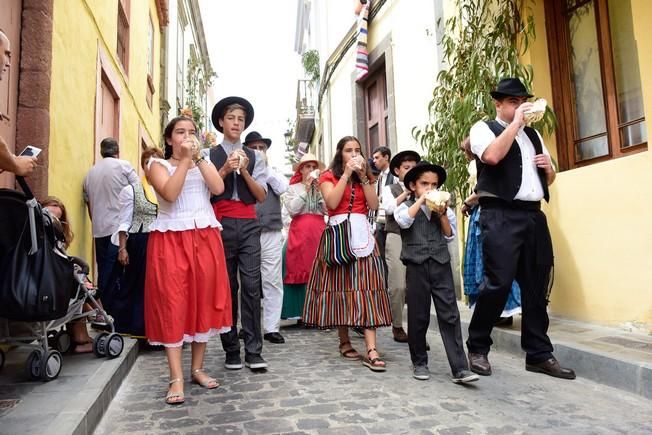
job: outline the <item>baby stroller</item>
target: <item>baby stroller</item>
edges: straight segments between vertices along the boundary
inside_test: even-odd
[[[120,355],[124,347],[123,337],[116,333],[111,319],[95,299],[96,290],[88,279],[89,267],[83,260],[66,255],[61,246],[63,236],[59,222],[38,204],[27,185],[21,177],[16,177],[25,194],[7,189],[0,189],[0,287],[0,317],[10,321],[27,322],[27,332],[13,335],[12,322],[7,323],[5,334],[0,333],[0,343],[12,344],[32,349],[25,363],[25,373],[29,379],[51,381],[59,375],[63,365],[62,353],[68,352],[72,345],[72,339],[65,327],[66,323],[100,314],[107,319],[108,332],[102,332],[93,339],[93,351],[97,357],[115,358]],[[0,349],[0,369],[5,361],[4,352]],[[86,303],[93,309],[87,311],[82,310]]]

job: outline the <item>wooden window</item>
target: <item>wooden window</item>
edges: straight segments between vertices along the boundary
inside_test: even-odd
[[[109,137],[113,137],[119,140],[120,132],[120,103],[121,87],[119,78],[119,74],[115,69],[114,64],[100,46],[98,50],[96,93],[95,120],[95,133],[94,154],[95,162],[101,159],[99,145],[102,139]]]
[[[155,50],[154,43],[155,39],[154,26],[153,21],[151,15],[149,16],[148,37],[147,69],[146,90],[146,100],[149,108],[152,109],[152,104],[153,94],[155,93],[154,80],[154,66]]]
[[[385,66],[383,65],[364,82],[364,96],[366,120],[365,124],[366,130],[366,148],[365,155],[370,156],[372,151],[379,146],[388,146],[388,129],[387,125],[388,117],[387,91],[386,84]]]
[[[128,74],[129,64],[129,44],[130,22],[129,18],[130,6],[130,0],[119,0],[118,3],[117,28],[117,55],[126,74]]]
[[[647,134],[644,113],[637,45],[633,31],[633,23],[630,0],[553,0],[546,3],[546,18],[553,90],[554,104],[558,117],[558,128],[557,135],[559,162],[562,169],[569,169],[624,156],[647,149]]]

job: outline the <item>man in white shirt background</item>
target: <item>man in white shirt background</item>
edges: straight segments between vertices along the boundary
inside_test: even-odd
[[[111,243],[111,236],[118,230],[120,219],[120,204],[119,195],[124,187],[138,182],[138,177],[133,167],[128,161],[119,159],[119,145],[115,139],[110,137],[102,140],[100,144],[100,153],[103,158],[90,169],[83,182],[83,193],[92,223],[92,229],[95,246],[97,269],[97,281],[104,305],[110,313],[111,299],[119,282],[120,265],[117,261],[119,247]]]

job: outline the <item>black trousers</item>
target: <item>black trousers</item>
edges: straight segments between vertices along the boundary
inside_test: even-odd
[[[384,270],[385,282],[386,287],[388,286],[387,277],[388,273],[388,269],[385,252],[386,246],[386,242],[387,234],[385,230],[383,224],[377,224],[377,227],[374,236],[376,243],[378,246]]]
[[[408,341],[412,363],[416,365],[428,365],[428,355],[426,349],[426,334],[430,320],[431,297],[434,303],[440,332],[450,367],[453,372],[468,369],[468,364],[464,350],[461,328],[460,316],[458,310],[450,261],[442,265],[431,258],[420,264],[406,262],[406,289],[408,309]]]
[[[493,204],[489,206],[482,205],[480,220],[484,267],[484,278],[469,327],[469,336],[467,342],[468,352],[487,355],[492,344],[491,333],[494,324],[498,319],[506,302],[514,279],[519,283],[521,289],[522,311],[522,324],[521,343],[528,363],[538,363],[552,357],[553,348],[547,333],[549,322],[547,311],[548,286],[552,267],[552,244],[545,215],[539,210],[529,210],[504,207]]]
[[[223,217],[221,223],[223,227],[222,236],[231,290],[232,302],[232,317],[233,325],[230,331],[220,335],[223,348],[226,353],[239,353],[240,349],[237,326],[238,314],[238,292],[241,284],[240,303],[241,326],[244,331],[245,354],[261,355],[262,349],[261,316],[261,259],[260,236],[261,230],[257,219],[248,219]],[[238,273],[240,278],[238,282]]]

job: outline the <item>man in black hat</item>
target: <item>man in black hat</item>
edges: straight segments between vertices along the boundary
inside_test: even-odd
[[[395,341],[404,343],[408,342],[408,336],[403,327],[403,314],[405,302],[406,276],[406,269],[400,258],[402,245],[399,226],[394,218],[394,212],[398,206],[406,200],[410,193],[403,181],[406,174],[411,169],[421,160],[420,156],[416,151],[406,150],[398,153],[392,158],[389,164],[389,173],[393,175],[395,180],[393,184],[383,186],[381,193],[381,206],[385,213],[385,219],[384,230],[386,234],[385,251],[385,258],[387,266],[387,274],[388,288],[392,313],[392,333]]]
[[[440,333],[452,373],[451,380],[455,383],[466,383],[476,381],[479,376],[470,372],[462,339],[460,315],[458,310],[447,243],[454,241],[456,231],[456,220],[455,215],[446,203],[438,204],[431,208],[426,202],[426,195],[439,189],[446,179],[446,171],[440,166],[421,160],[404,176],[404,182],[411,194],[395,209],[394,216],[401,231],[402,246],[401,259],[406,266],[406,274],[408,310],[408,341],[413,368],[413,378],[420,380],[428,380],[429,376],[426,334],[429,325],[431,300],[434,301]]]
[[[263,312],[263,338],[272,343],[280,344],[285,342],[284,338],[279,332],[283,298],[282,255],[283,240],[282,231],[283,225],[280,195],[287,191],[289,186],[287,178],[267,165],[267,195],[265,201],[256,205],[256,211],[261,230],[260,240],[261,252],[261,274],[263,298],[262,304]],[[264,138],[257,131],[253,131],[247,135],[243,144],[250,149],[260,151],[266,159],[268,150],[272,143],[271,139]]]
[[[476,188],[482,210],[480,219],[483,241],[484,278],[470,324],[467,343],[471,370],[481,375],[491,375],[491,366],[487,357],[492,343],[491,332],[506,302],[514,278],[519,283],[522,293],[522,347],[526,354],[526,370],[567,379],[575,379],[574,370],[561,367],[552,354],[553,347],[547,334],[549,319],[546,312],[553,265],[552,243],[545,216],[540,209],[540,200],[549,200],[548,186],[555,180],[555,174],[548,151],[540,134],[525,123],[525,115],[533,106],[527,100],[532,97],[518,78],[502,79],[491,95],[495,101],[497,115],[495,120],[477,122],[470,131],[471,150],[476,156],[478,179]]]
[[[221,335],[222,345],[226,353],[225,368],[233,370],[242,369],[237,327],[238,295],[239,283],[241,287],[241,326],[244,332],[245,350],[245,365],[253,370],[267,369],[267,364],[261,355],[262,349],[262,337],[260,320],[261,312],[261,271],[260,230],[255,207],[256,202],[262,203],[265,199],[267,184],[266,166],[262,154],[243,146],[240,140],[241,133],[251,124],[254,114],[253,106],[246,99],[239,97],[228,97],[219,101],[214,107],[212,113],[213,125],[225,135],[222,143],[210,149],[209,156],[224,181],[225,189],[222,194],[211,197],[214,211],[223,228],[222,235],[232,296],[233,325],[230,331]]]

